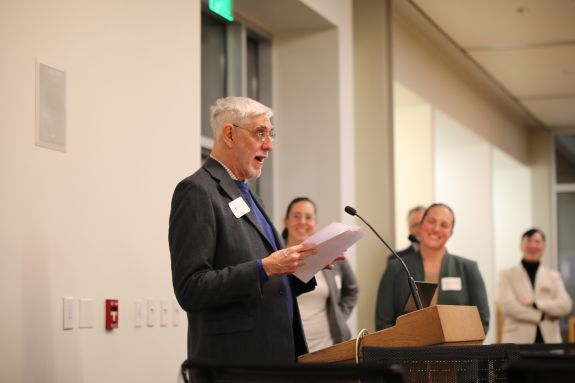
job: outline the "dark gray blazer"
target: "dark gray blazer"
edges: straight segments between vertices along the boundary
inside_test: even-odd
[[[218,161],[209,158],[198,171],[178,184],[173,194],[170,218],[169,239],[173,285],[178,302],[188,314],[188,358],[214,359],[220,361],[228,361],[260,363],[279,363],[294,362],[297,356],[306,353],[307,349],[295,296],[315,288],[315,278],[306,285],[293,276],[289,277],[294,297],[294,314],[293,327],[290,321],[281,277],[272,277],[262,285],[256,260],[263,258],[274,252],[252,211],[237,219],[227,204],[241,196],[240,190]],[[265,216],[261,199],[253,197]],[[274,235],[281,248],[283,244],[274,228]]]
[[[322,270],[328,285],[329,293],[329,297],[327,301],[327,312],[330,331],[332,339],[335,344],[351,339],[352,337],[347,321],[351,313],[357,302],[359,290],[356,277],[347,260],[335,261],[333,270],[326,269]],[[336,276],[341,277],[341,288],[337,287]]]

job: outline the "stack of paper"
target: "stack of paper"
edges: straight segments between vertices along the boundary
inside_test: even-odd
[[[355,243],[365,235],[360,227],[345,224],[337,222],[334,222],[315,233],[303,242],[306,243],[315,243],[317,246],[318,254],[308,257],[305,264],[298,269],[294,274],[297,278],[306,283],[318,272],[334,261],[339,256],[340,256]]]

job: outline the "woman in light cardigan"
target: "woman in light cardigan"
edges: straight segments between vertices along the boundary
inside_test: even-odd
[[[347,321],[357,301],[358,289],[356,278],[347,260],[334,261],[334,269],[324,269],[315,275],[317,285],[313,291],[298,296],[298,304],[306,338],[310,353],[350,339],[351,335]],[[284,230],[282,234],[287,246],[300,243],[315,232],[317,224],[315,203],[307,197],[298,197],[291,201],[288,206],[284,222]]]

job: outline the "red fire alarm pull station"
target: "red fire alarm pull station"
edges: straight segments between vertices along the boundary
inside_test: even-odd
[[[110,330],[118,328],[119,321],[119,317],[118,300],[116,299],[106,299],[105,301],[106,329]]]

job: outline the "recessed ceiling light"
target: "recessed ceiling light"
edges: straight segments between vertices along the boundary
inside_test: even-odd
[[[517,13],[520,14],[528,13],[529,12],[529,8],[527,7],[518,7],[516,10]]]

